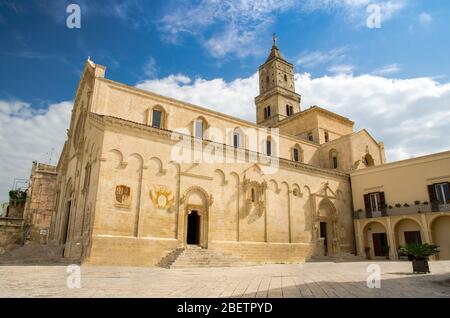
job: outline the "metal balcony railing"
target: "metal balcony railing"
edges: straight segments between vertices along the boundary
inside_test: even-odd
[[[444,204],[433,203],[431,204],[414,204],[409,206],[393,207],[384,209],[381,211],[355,211],[355,218],[359,219],[370,218],[382,217],[389,216],[404,215],[421,213],[438,212],[450,212],[450,203]]]

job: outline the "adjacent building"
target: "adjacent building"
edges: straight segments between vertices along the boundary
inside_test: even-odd
[[[359,254],[375,258],[389,256],[390,259],[399,259],[398,248],[403,245],[410,243],[426,243],[440,245],[440,252],[436,258],[450,260],[450,151],[399,161],[378,166],[351,172],[351,178],[355,219],[356,244]]]

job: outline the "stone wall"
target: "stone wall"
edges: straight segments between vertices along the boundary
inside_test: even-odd
[[[43,244],[47,242],[48,235],[51,219],[54,209],[56,190],[56,167],[40,163],[34,162],[33,165],[24,213],[24,226],[26,233],[26,239]]]
[[[23,243],[23,237],[22,228],[23,220],[19,218],[20,219],[8,218],[0,218],[0,255],[7,251],[14,248]]]
[[[12,218],[23,218],[24,208],[25,204],[23,203],[12,202],[8,205],[7,210],[5,217]]]

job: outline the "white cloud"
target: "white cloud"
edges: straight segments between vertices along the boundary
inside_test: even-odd
[[[66,129],[68,128],[72,106],[72,102],[64,102],[48,105],[48,108],[37,110],[32,108],[30,104],[20,101],[8,101],[0,100],[0,203],[7,200],[8,192],[13,184],[15,178],[20,179],[29,179],[33,159],[45,163],[49,158],[48,154],[53,150],[52,163],[55,164],[66,138]]]
[[[144,66],[144,73],[148,78],[152,78],[156,77],[157,73],[156,60],[152,57],[150,57],[147,61]]]
[[[223,1],[209,0],[202,0],[195,3],[187,2],[182,3],[176,2],[176,5],[169,6],[166,13],[159,22],[159,28],[167,42],[176,43],[186,34],[195,36],[213,57],[221,58],[229,54],[234,54],[240,57],[251,55],[259,55],[262,51],[259,37],[274,22],[276,13],[285,11],[296,6],[295,0],[227,0]],[[208,32],[210,28],[214,28],[214,32]]]
[[[432,22],[433,18],[432,17],[429,13],[423,12],[422,12],[419,17],[419,22],[423,25],[427,25]]]
[[[296,89],[302,96],[302,110],[312,105],[318,105],[354,120],[357,130],[365,128],[378,140],[385,142],[388,160],[393,161],[450,149],[450,141],[447,136],[450,125],[450,84],[442,84],[430,78],[393,79],[372,75],[363,75],[343,74],[313,78],[307,73],[295,74]],[[254,97],[258,94],[258,75],[254,74],[247,78],[242,78],[227,82],[222,79],[207,80],[199,78],[194,80],[182,75],[174,75],[161,79],[149,80],[138,83],[138,87],[189,102],[250,121],[255,121]]]
[[[366,7],[374,1],[366,0],[305,0],[301,1],[289,0],[225,0],[221,1],[213,0],[201,0],[194,2],[190,1],[184,2],[176,2],[168,5],[163,16],[158,22],[158,27],[161,32],[163,39],[170,43],[178,43],[187,35],[194,36],[213,57],[222,58],[229,55],[235,55],[239,57],[245,57],[249,55],[259,56],[264,51],[262,43],[268,43],[269,30],[281,13],[289,12],[295,14],[300,12],[323,11],[333,14],[341,14],[345,20],[351,20],[352,25],[365,25],[367,17]],[[407,0],[391,0],[389,1],[375,1],[380,7],[382,21],[387,21],[406,6]]]
[[[388,65],[387,65],[383,67],[372,72],[373,75],[389,75],[397,73],[401,70],[400,65],[396,63]]]
[[[247,78],[234,80],[228,83],[222,79],[205,80],[200,78],[193,80],[183,75],[172,75],[162,79],[153,79],[144,81],[137,84],[137,87],[143,89],[151,91],[201,106],[210,108],[229,115],[246,119],[251,121],[255,121],[255,113],[254,98],[257,94],[258,90],[258,86],[257,74]]]
[[[347,57],[347,53],[350,49],[347,47],[338,47],[340,48],[335,48],[327,52],[321,51],[305,52],[301,53],[300,57],[297,60],[295,64],[302,67],[308,68],[312,68],[319,65],[326,64],[331,62],[338,63],[342,61]]]
[[[338,75],[339,74],[351,74],[354,68],[354,66],[352,65],[343,64],[339,65],[334,65],[328,68],[328,72]]]

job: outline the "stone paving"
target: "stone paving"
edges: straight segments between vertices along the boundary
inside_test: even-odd
[[[67,288],[66,282],[69,275],[65,266],[0,266],[0,297],[181,297],[186,298],[209,297],[237,297],[250,298],[259,297],[385,297],[450,297],[450,261],[438,261],[430,262],[431,274],[411,274],[412,267],[410,262],[344,262],[340,263],[324,262],[297,264],[283,264],[245,267],[182,269],[166,269],[160,268],[81,266],[81,288]],[[381,269],[381,288],[367,288],[367,279],[370,274],[366,271],[370,264],[378,264]]]

